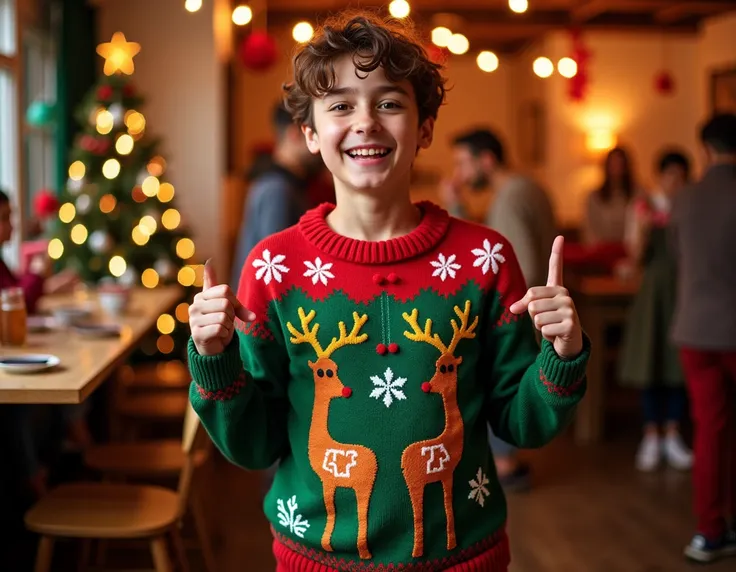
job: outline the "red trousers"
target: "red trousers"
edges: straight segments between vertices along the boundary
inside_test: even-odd
[[[717,539],[726,531],[726,518],[736,518],[736,352],[719,352],[680,348],[680,356],[688,387],[692,419],[694,424],[694,463],[693,468],[694,510],[697,521],[697,531],[710,539]]]

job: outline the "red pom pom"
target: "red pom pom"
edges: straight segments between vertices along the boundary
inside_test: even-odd
[[[400,280],[397,274],[392,272],[387,277],[388,282],[391,284],[397,284]]]
[[[42,220],[54,216],[58,211],[60,204],[56,195],[46,188],[37,192],[33,201],[34,213],[37,218]]]
[[[265,32],[261,31],[254,31],[247,36],[241,44],[239,50],[239,56],[244,67],[254,71],[264,71],[270,68],[277,60],[278,56],[277,45],[274,39]]]
[[[97,92],[97,97],[99,100],[106,101],[112,97],[113,93],[113,88],[108,85],[100,86]]]
[[[392,354],[395,354],[399,352],[399,346],[397,343],[393,342],[391,343],[390,343],[388,347],[388,351]]]
[[[674,91],[675,85],[675,81],[672,75],[669,71],[663,71],[655,76],[655,89],[659,94],[664,95],[671,95]]]
[[[428,382],[424,382],[421,387],[423,392],[428,393],[432,392],[431,391],[431,384]]]
[[[380,355],[384,355],[387,353],[388,349],[386,345],[382,343],[381,343],[376,346],[376,352]]]
[[[350,398],[352,395],[352,389],[349,387],[343,387],[342,392],[342,396],[345,398]]]

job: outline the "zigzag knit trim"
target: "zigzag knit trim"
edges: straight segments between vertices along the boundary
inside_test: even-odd
[[[510,561],[510,552],[508,539],[503,528],[489,537],[451,556],[445,558],[415,563],[379,564],[345,560],[299,544],[272,529],[274,535],[273,550],[277,563],[276,572],[433,572],[441,570],[448,572],[507,572]]]
[[[245,386],[246,380],[245,374],[243,371],[232,384],[223,389],[215,391],[208,391],[198,385],[196,387],[202,399],[216,401],[226,401],[231,399],[238,395],[243,387]]]
[[[564,397],[568,397],[574,395],[584,381],[584,376],[566,387],[562,387],[549,380],[540,367],[539,374],[540,379],[547,389],[549,393],[554,393],[559,396]]]

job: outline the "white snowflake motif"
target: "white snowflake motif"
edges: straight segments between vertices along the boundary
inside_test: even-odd
[[[268,249],[264,249],[261,259],[253,260],[253,267],[257,268],[256,275],[257,280],[262,279],[267,286],[274,278],[277,282],[281,283],[282,279],[282,273],[288,273],[290,269],[281,263],[285,260],[285,255],[279,254],[271,258],[271,254]]]
[[[489,480],[484,474],[481,467],[479,468],[475,479],[468,481],[471,489],[468,499],[475,500],[482,508],[484,505],[486,497],[490,496],[490,492],[485,485],[489,484]]]
[[[474,268],[482,265],[482,271],[485,276],[488,271],[490,267],[495,275],[499,273],[499,263],[503,263],[506,259],[500,252],[503,246],[501,243],[496,243],[492,248],[488,239],[484,239],[483,244],[483,248],[477,248],[472,250],[472,253],[477,257],[473,264]]]
[[[296,500],[296,496],[292,496],[287,502],[285,507],[282,499],[277,499],[278,513],[278,519],[280,524],[288,529],[300,538],[304,538],[304,533],[310,526],[308,520],[302,520],[302,516],[296,513],[298,506]]]
[[[448,275],[454,279],[456,276],[456,271],[460,269],[461,265],[455,262],[456,258],[455,253],[446,258],[442,253],[439,253],[437,260],[429,262],[436,269],[431,276],[439,276],[444,283]]]
[[[334,264],[330,262],[322,264],[321,258],[317,257],[314,262],[304,261],[304,263],[308,268],[303,275],[306,277],[311,277],[313,285],[316,285],[318,281],[326,286],[329,279],[335,278],[334,274],[330,270]]]
[[[406,396],[401,389],[407,380],[405,378],[399,377],[394,380],[394,374],[391,368],[387,368],[384,374],[383,380],[380,376],[371,376],[371,380],[375,386],[369,397],[379,399],[383,396],[383,403],[388,409],[395,400],[406,400]]]

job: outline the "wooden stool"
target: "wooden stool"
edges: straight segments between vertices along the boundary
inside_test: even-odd
[[[186,414],[181,446],[187,458],[179,475],[178,491],[174,491],[159,487],[122,484],[98,483],[82,483],[61,485],[37,502],[25,515],[26,528],[42,535],[38,549],[35,572],[47,572],[51,570],[54,542],[56,538],[109,539],[148,539],[155,567],[157,572],[173,572],[172,563],[166,541],[167,535],[171,537],[179,565],[184,572],[188,571],[188,564],[179,532],[178,526],[185,512],[195,465],[195,445],[203,436],[204,432],[194,411],[189,407]]]

